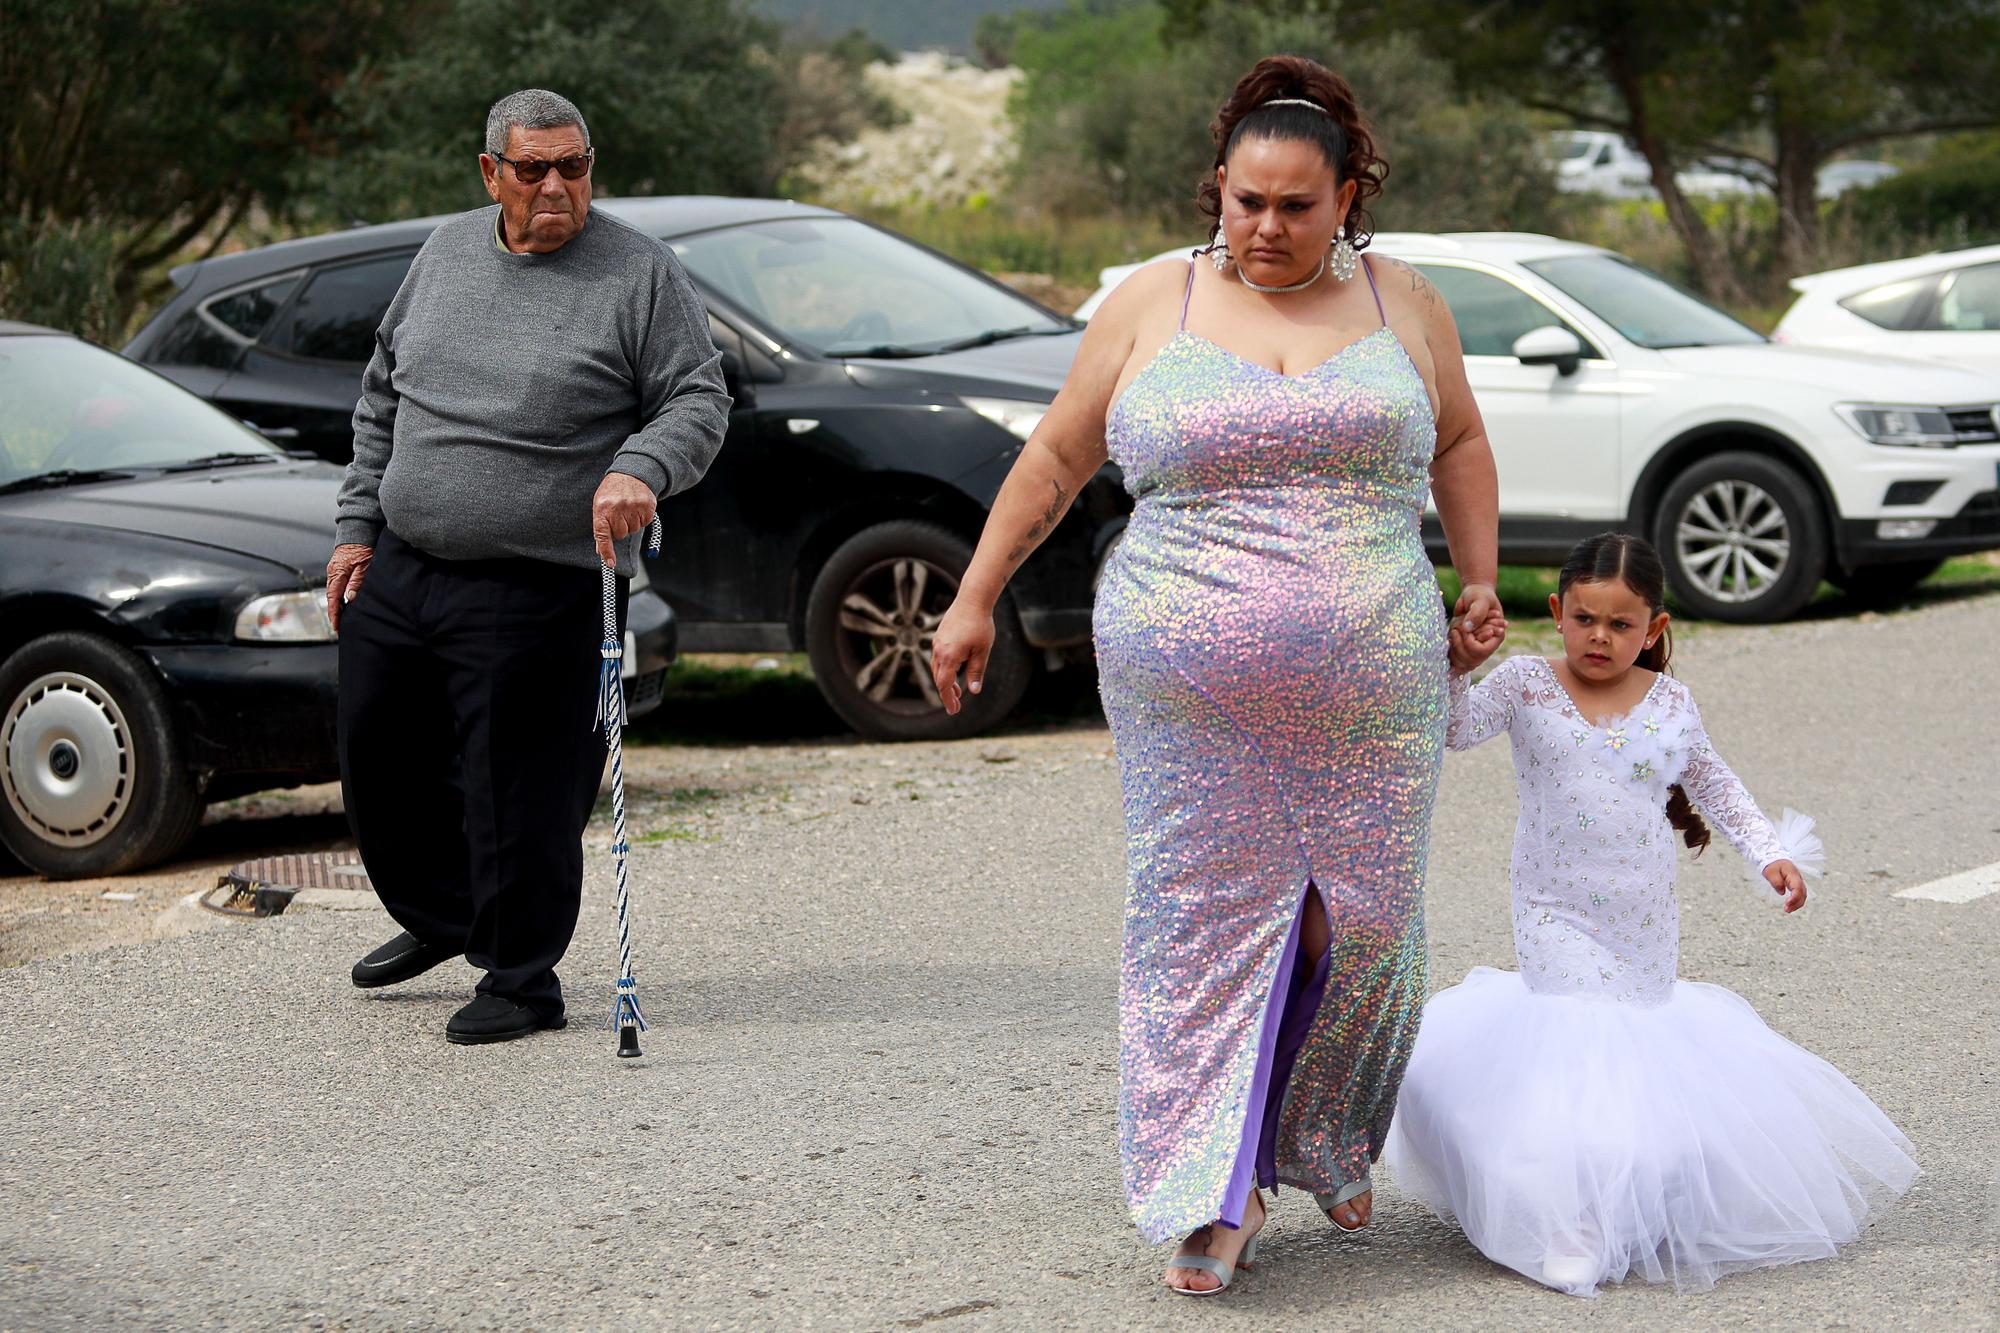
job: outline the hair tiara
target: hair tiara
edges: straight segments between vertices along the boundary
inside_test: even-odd
[[[1297,105],[1309,107],[1324,114],[1332,115],[1330,111],[1320,103],[1310,99],[1294,97],[1285,97],[1268,100],[1254,108],[1260,110],[1268,107],[1290,105]]]

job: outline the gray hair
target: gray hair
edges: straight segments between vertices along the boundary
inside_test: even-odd
[[[573,103],[556,93],[541,89],[524,89],[507,95],[495,103],[488,113],[485,132],[485,152],[497,156],[506,154],[512,129],[516,127],[533,130],[551,129],[574,125],[582,132],[587,149],[590,145],[589,133],[581,113]]]

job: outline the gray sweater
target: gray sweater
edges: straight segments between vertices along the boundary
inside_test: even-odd
[[[658,240],[595,210],[577,237],[549,254],[514,254],[496,244],[497,206],[446,220],[423,246],[378,329],[353,420],[354,452],[337,503],[337,542],[373,545],[385,525],[418,549],[448,560],[519,556],[596,569],[590,502],[607,471],[629,474],[665,497],[699,481],[723,440],[730,405],[704,307],[677,259]],[[636,570],[639,535],[618,544],[620,572]]]

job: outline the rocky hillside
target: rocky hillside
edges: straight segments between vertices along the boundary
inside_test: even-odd
[[[980,195],[991,196],[1002,190],[1016,151],[1007,114],[1006,102],[1020,75],[1016,69],[984,70],[935,52],[907,54],[896,62],[870,65],[865,73],[868,83],[905,113],[903,122],[891,128],[866,130],[853,142],[823,145],[798,172],[811,197],[836,207],[962,205]]]

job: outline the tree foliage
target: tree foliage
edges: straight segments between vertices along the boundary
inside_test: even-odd
[[[1026,198],[1062,214],[1100,212],[1107,201],[1124,210],[1183,220],[1191,237],[1204,225],[1193,205],[1195,187],[1212,169],[1211,121],[1233,84],[1263,55],[1285,51],[1314,58],[1347,77],[1391,167],[1384,194],[1372,210],[1382,229],[1433,229],[1504,226],[1539,228],[1548,224],[1552,192],[1529,117],[1515,107],[1458,99],[1446,69],[1406,37],[1348,41],[1323,20],[1222,13],[1175,30],[1168,42],[1160,5],[1093,1],[1052,16],[1026,15],[1017,20],[1009,48],[1026,75],[1015,104],[1022,130],[1021,185]]]
[[[768,194],[781,168],[772,151],[784,93],[778,64],[767,52],[773,34],[734,0],[629,0],[614,6],[550,7],[532,0],[442,0],[407,48],[359,66],[341,87],[336,105],[346,141],[339,154],[314,165],[303,200],[327,220],[378,220],[471,207],[486,201],[476,164],[487,110],[497,98],[522,87],[545,87],[571,98],[584,114],[598,155],[593,182],[606,194],[699,193]]]
[[[1775,190],[1779,277],[1803,271],[1814,259],[1820,229],[1814,182],[1818,168],[1838,153],[1883,139],[2000,124],[2000,81],[1994,78],[1994,52],[2000,49],[2000,7],[1991,0],[1930,0],[1912,7],[1887,0],[1650,0],[1644,5],[1575,0],[1238,0],[1265,10],[1304,11],[1366,32],[1413,34],[1463,85],[1625,135],[1648,159],[1653,180],[1702,286],[1718,298],[1742,299],[1743,277],[1674,181],[1676,171],[1718,154],[1741,160]],[[1177,31],[1193,31],[1222,6],[1214,0],[1165,0]]]
[[[325,0],[291,9],[280,24],[262,0],[211,0],[199,5],[140,0],[36,0],[0,5],[0,104],[7,107],[4,170],[0,170],[0,216],[9,220],[8,288],[18,293],[36,271],[65,272],[73,260],[107,267],[114,285],[113,301],[129,304],[151,268],[202,235],[220,235],[255,205],[281,199],[298,164],[320,146],[340,81],[361,57],[399,32],[387,0]],[[57,255],[30,263],[25,253],[46,235],[58,237]]]
[[[555,7],[524,0],[314,0],[283,6],[256,0],[0,0],[0,148],[0,309],[117,341],[138,305],[162,291],[169,261],[212,253],[245,230],[268,234],[459,209],[485,202],[476,162],[490,103],[518,87],[549,86],[582,107],[599,153],[595,184],[604,193],[770,193],[811,141],[894,120],[895,110],[859,78],[861,66],[888,53],[864,33],[786,41],[743,0],[620,0],[614,5]]]
[[[119,233],[100,224],[77,221],[45,223],[31,230],[25,219],[18,216],[0,216],[0,317],[64,329],[104,345],[115,344],[122,335],[130,311],[117,295]]]

